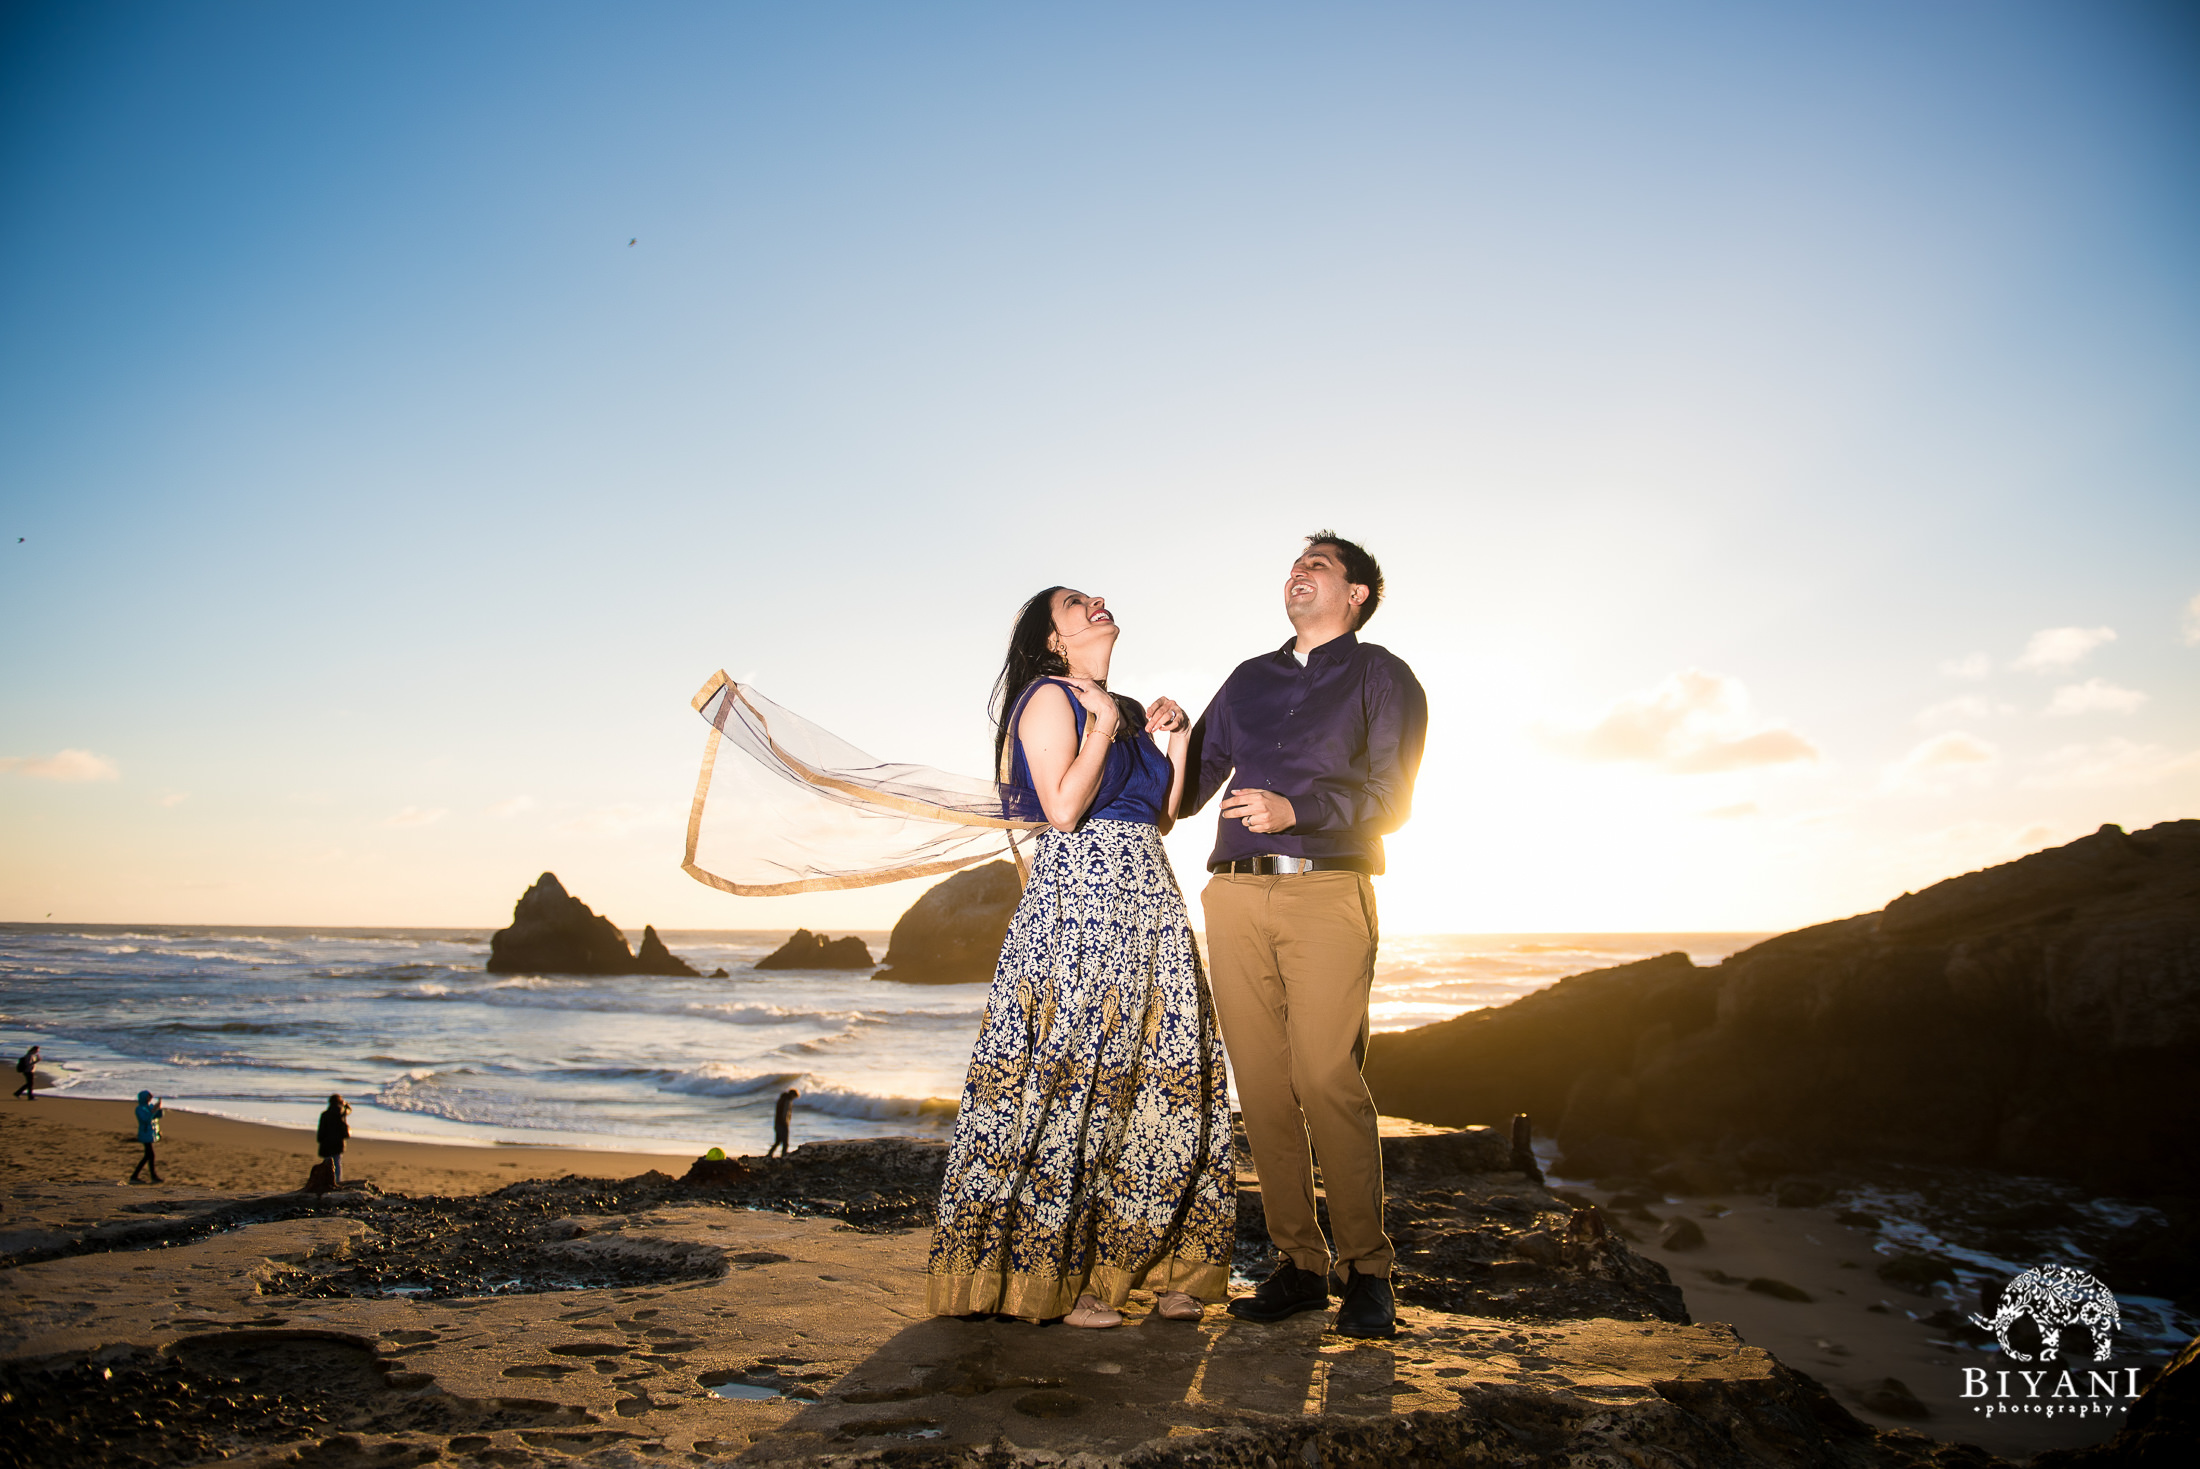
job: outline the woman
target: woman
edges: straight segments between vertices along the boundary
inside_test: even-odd
[[[1105,689],[1118,628],[1102,599],[1057,586],[1037,594],[1020,612],[997,691],[996,763],[1012,815],[1044,813],[1027,885],[1008,928],[961,1102],[929,1265],[928,1304],[933,1314],[997,1313],[1095,1328],[1116,1326],[1132,1288],[1153,1290],[1162,1317],[1193,1321],[1227,1289],[1236,1207],[1223,1056],[1185,906],[1159,839],[1182,784],[1189,720],[1171,699],[1143,709]],[[1165,758],[1149,735],[1169,734]]]
[[[350,1106],[340,1094],[332,1094],[317,1124],[317,1142],[319,1157],[329,1165],[331,1184],[341,1182],[342,1156],[349,1136],[348,1117]]]
[[[142,1155],[130,1178],[132,1185],[137,1182],[140,1174],[150,1170],[150,1183],[157,1185],[161,1184],[154,1147],[160,1140],[160,1124],[163,1108],[148,1089],[138,1093],[135,1115],[138,1123],[136,1139],[143,1147]]]

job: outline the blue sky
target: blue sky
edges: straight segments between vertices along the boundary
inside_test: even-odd
[[[1381,891],[1395,930],[1777,928],[1877,906],[1903,889],[2093,829],[2200,813],[2200,32],[2182,6],[1977,4],[1802,6],[19,6],[0,26],[0,919],[490,925],[543,867],[627,926],[887,926],[909,891],[734,901],[680,875],[678,837],[703,733],[685,700],[719,666],[880,755],[979,771],[983,701],[1014,606],[1052,581],[1107,594],[1125,624],[1117,685],[1201,702],[1235,661],[1281,641],[1280,579],[1302,533],[1333,523],[1383,556],[1393,592],[1370,634],[1420,669],[1436,715],[1421,807]],[[1170,843],[1192,882],[1212,815]]]

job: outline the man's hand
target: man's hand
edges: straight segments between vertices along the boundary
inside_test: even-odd
[[[1275,792],[1257,788],[1234,788],[1219,810],[1224,818],[1239,817],[1248,831],[1263,834],[1285,831],[1295,824],[1296,814],[1292,802]]]

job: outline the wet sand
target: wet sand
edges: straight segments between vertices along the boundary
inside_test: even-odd
[[[567,1174],[621,1179],[656,1169],[679,1175],[689,1159],[658,1154],[507,1145],[483,1147],[354,1137],[344,1153],[346,1182],[370,1182],[386,1192],[471,1196],[526,1178],[553,1178]],[[31,1102],[9,1098],[0,1108],[0,1182],[125,1182],[140,1156],[133,1103],[48,1095]],[[313,1132],[211,1116],[166,1108],[157,1155],[162,1177],[168,1184],[256,1194],[283,1192],[300,1188],[318,1158]]]

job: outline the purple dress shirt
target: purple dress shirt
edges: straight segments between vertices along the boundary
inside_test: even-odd
[[[1410,815],[1412,788],[1423,750],[1427,721],[1426,696],[1407,664],[1380,646],[1362,643],[1349,632],[1313,650],[1303,668],[1290,651],[1295,641],[1238,665],[1200,718],[1190,737],[1186,785],[1178,815],[1189,816],[1226,789],[1262,788],[1290,799],[1297,818],[1283,833],[1254,834],[1237,818],[1222,818],[1210,866],[1262,854],[1346,860],[1378,874],[1384,870],[1382,835],[1403,825]]]

